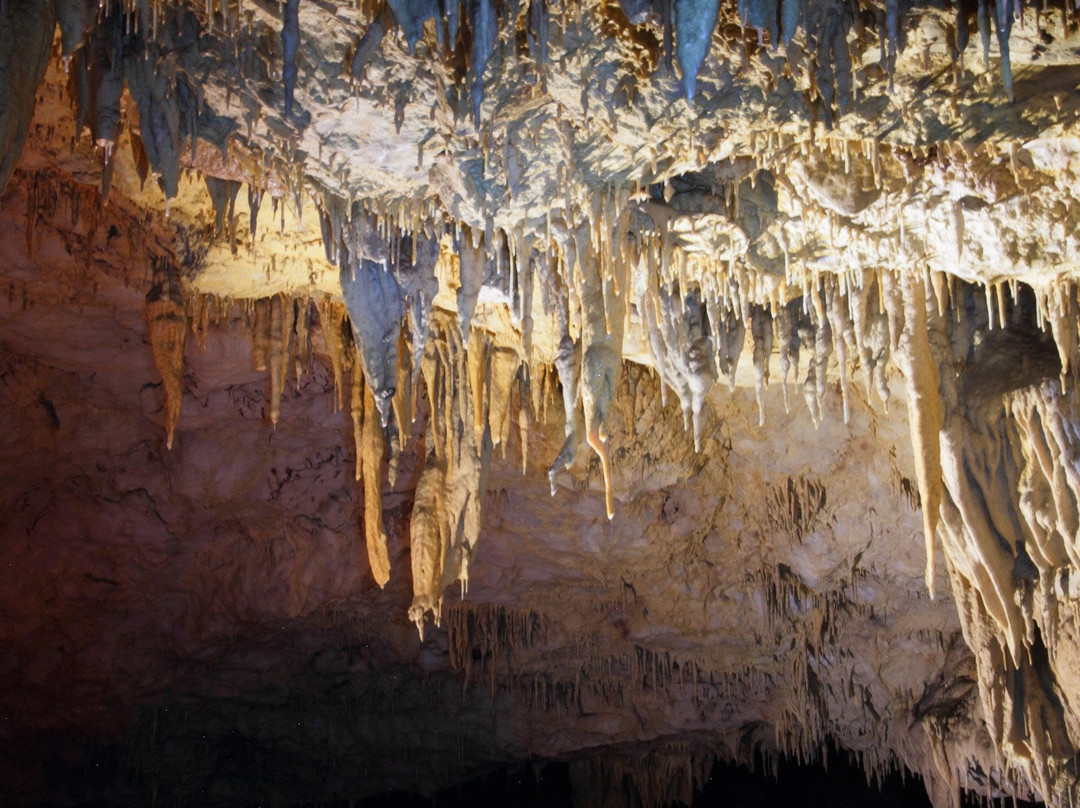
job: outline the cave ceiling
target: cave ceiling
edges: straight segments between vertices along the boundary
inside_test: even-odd
[[[500,765],[569,762],[577,805],[690,803],[717,759],[772,768],[781,757],[822,761],[838,749],[876,778],[897,769],[919,775],[935,808],[960,808],[963,794],[1074,805],[1080,776],[1080,403],[1076,402],[1080,259],[1080,17],[1071,4],[844,0],[388,1],[283,0],[0,0],[0,782],[0,798],[31,804],[323,804],[404,789],[430,794]]]

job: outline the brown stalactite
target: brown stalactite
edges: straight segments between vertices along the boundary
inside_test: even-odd
[[[373,577],[380,588],[384,587],[390,578],[390,562],[387,537],[383,521],[382,480],[385,451],[384,437],[379,415],[370,389],[365,383],[358,350],[354,349],[352,360],[352,412],[356,452],[356,480],[362,482],[364,504],[363,517],[365,540],[369,562]]]
[[[162,378],[164,393],[166,448],[172,448],[182,406],[184,379],[184,354],[188,323],[185,298],[174,269],[161,262],[155,269],[155,283],[146,297],[144,314],[155,364]]]

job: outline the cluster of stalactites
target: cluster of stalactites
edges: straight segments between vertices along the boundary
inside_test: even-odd
[[[701,449],[701,413],[707,395],[717,379],[725,375],[734,391],[739,361],[749,332],[760,425],[765,423],[765,395],[770,379],[770,361],[775,348],[779,356],[785,410],[790,410],[789,378],[799,379],[801,354],[811,355],[802,384],[809,413],[817,426],[824,416],[830,361],[835,353],[845,424],[850,417],[851,373],[856,366],[864,369],[867,391],[873,391],[886,409],[891,395],[886,379],[886,368],[897,339],[897,323],[892,307],[896,305],[897,280],[893,273],[866,271],[857,275],[823,275],[815,277],[801,295],[786,299],[792,290],[783,279],[764,276],[751,278],[744,270],[701,275],[693,281],[666,267],[660,251],[646,249],[635,270],[637,312],[647,333],[653,359],[665,389],[674,389],[682,407],[686,426],[694,430],[695,447]]]
[[[182,324],[185,331],[190,328],[201,347],[205,347],[206,337],[212,327],[231,321],[236,313],[236,303],[242,304],[241,316],[251,336],[253,367],[259,371],[268,371],[270,379],[268,419],[273,427],[280,421],[282,399],[291,369],[298,391],[309,364],[311,355],[310,333],[312,313],[312,300],[306,296],[292,297],[283,293],[256,300],[235,301],[208,294],[186,295],[175,269],[163,274],[158,266],[166,266],[160,261],[155,264],[154,285],[147,297],[148,311],[152,302],[167,299],[173,301],[172,319]],[[178,379],[183,377],[183,338],[175,345]],[[152,327],[150,333],[152,346],[156,338]]]
[[[587,767],[587,777],[578,778],[575,799],[588,808],[615,804],[649,806],[669,805],[673,803],[692,804],[695,797],[709,780],[716,760],[727,756],[706,747],[684,743],[667,743],[651,748],[645,755],[613,753],[591,757],[582,765]]]
[[[495,696],[496,681],[504,675],[501,669],[512,673],[511,661],[534,647],[544,647],[548,641],[550,627],[546,617],[531,610],[515,609],[492,603],[470,604],[462,602],[445,609],[448,651],[451,667],[465,673],[463,688],[467,688],[474,674],[474,664],[480,671],[488,671],[492,700]]]
[[[486,331],[472,328],[467,342],[463,341],[456,323],[441,315],[434,319],[421,364],[430,410],[425,448],[427,456],[417,484],[410,528],[414,597],[408,613],[423,638],[426,615],[430,612],[436,625],[441,622],[443,593],[454,581],[460,582],[463,594],[467,588],[470,564],[480,534],[491,456],[496,445],[505,448],[509,438],[510,413],[517,409],[519,422],[529,423],[527,413],[531,405],[523,363],[519,353],[495,345]]]
[[[621,9],[632,27],[659,28],[657,39],[663,43],[664,61],[670,67],[673,58],[678,63],[684,95],[692,103],[697,91],[697,80],[713,42],[715,32],[725,14],[730,14],[744,27],[756,31],[759,47],[785,48],[791,70],[808,74],[810,91],[807,95],[812,120],[822,118],[829,129],[855,98],[857,64],[852,58],[849,39],[853,33],[860,42],[869,34],[880,43],[880,63],[891,83],[898,57],[906,43],[906,19],[913,5],[903,0],[889,0],[857,11],[841,0],[737,0],[732,9],[723,9],[719,0],[620,0]],[[480,128],[484,72],[497,50],[497,29],[521,26],[528,49],[527,60],[544,84],[549,56],[549,30],[553,24],[567,29],[567,8],[552,20],[545,0],[507,8],[501,21],[498,6],[488,0],[470,0],[463,5],[472,45],[468,56],[468,83],[475,126]],[[462,18],[461,0],[390,0],[389,9],[375,16],[356,48],[350,69],[355,77],[360,77],[394,21],[412,53],[431,20],[440,53],[457,51]],[[1005,93],[1012,101],[1012,76],[1008,44],[1013,22],[1022,12],[1022,0],[982,0],[957,4],[953,58],[958,59],[968,44],[971,25],[974,17],[982,40],[984,61],[989,62],[990,28],[996,30]],[[283,28],[288,82],[291,53],[295,53],[295,18],[288,15],[293,4],[287,4]],[[598,15],[597,26],[610,11],[601,6],[581,9],[581,13]],[[287,83],[287,110],[292,91]]]
[[[88,128],[94,143],[101,148],[104,157],[103,190],[107,195],[111,177],[112,151],[123,124],[121,97],[126,87],[138,110],[139,129],[130,133],[137,168],[143,181],[151,169],[159,180],[167,200],[177,196],[181,156],[186,139],[193,155],[199,138],[224,150],[235,123],[212,112],[203,99],[194,77],[199,76],[201,21],[187,5],[157,2],[123,2],[99,3],[94,0],[63,0],[57,4],[63,56],[76,109],[76,134]]]
[[[1047,282],[1035,291],[1014,281],[994,283],[980,287],[937,272],[903,274],[899,280],[899,301],[889,310],[898,366],[904,377],[927,551],[927,586],[933,594],[934,540],[939,522],[944,487],[951,473],[958,480],[963,476],[943,462],[943,451],[951,447],[945,437],[951,409],[955,416],[966,404],[955,380],[957,367],[964,367],[974,349],[992,329],[1007,333],[1027,329],[1056,345],[1062,389],[1068,385],[1071,368],[1075,366],[1077,346],[1077,291],[1075,282],[1064,279]],[[980,509],[973,507],[969,520]],[[1017,633],[1014,626],[1008,633],[1013,637]]]
[[[444,589],[456,580],[467,586],[469,565],[480,530],[487,475],[493,448],[508,446],[515,400],[519,423],[529,424],[530,395],[522,351],[495,345],[487,331],[470,326],[480,290],[491,262],[486,251],[466,236],[460,238],[457,255],[444,254],[440,239],[419,229],[407,231],[365,211],[360,203],[349,205],[328,194],[319,209],[327,260],[339,266],[344,305],[328,318],[331,331],[341,332],[346,314],[355,351],[354,374],[361,372],[391,448],[390,473],[392,485],[402,434],[412,434],[412,421],[420,409],[417,394],[422,375],[430,413],[425,444],[427,456],[416,487],[410,534],[414,597],[408,613],[422,636],[427,612],[439,624]],[[439,288],[435,266],[442,260],[450,287],[456,287],[458,316],[456,322],[432,311]],[[523,433],[521,452],[527,458],[527,434]],[[359,446],[380,438],[374,431]],[[365,501],[376,502],[374,487]]]
[[[330,198],[319,207],[327,258],[340,266],[343,303],[326,296],[318,305],[321,328],[335,383],[335,404],[340,410],[349,403],[354,429],[356,476],[364,491],[364,526],[370,565],[377,584],[385,585],[391,570],[381,507],[384,481],[394,487],[403,439],[412,433],[413,418],[426,410],[421,403],[421,377],[428,394],[427,462],[419,478],[411,526],[414,602],[409,612],[422,634],[425,615],[429,610],[439,623],[443,591],[455,580],[467,585],[468,568],[480,530],[487,471],[493,448],[501,448],[505,457],[516,412],[523,468],[527,460],[533,398],[523,346],[496,344],[488,332],[470,325],[482,281],[495,282],[507,263],[462,238],[459,255],[445,255],[435,236],[407,233],[357,206],[348,207]],[[289,368],[295,365],[298,382],[310,351],[311,299],[279,295],[246,303],[255,368],[270,372],[269,419],[276,426]],[[457,291],[459,310],[471,312],[457,319],[433,312],[432,304],[439,287],[434,270],[439,259],[449,262],[449,285]],[[205,295],[197,296],[191,315],[192,327],[203,340],[210,322],[222,319],[230,305]],[[238,188],[237,184],[208,178],[222,232]]]
[[[1011,327],[1017,307],[1011,302],[1024,292],[1016,283],[995,283],[980,288],[939,272],[863,272],[861,277],[822,275],[798,297],[783,302],[789,291],[782,283],[764,287],[741,273],[680,281],[679,272],[666,270],[661,257],[641,261],[636,267],[636,309],[648,334],[654,362],[665,388],[674,390],[682,405],[686,427],[695,429],[695,445],[700,445],[701,413],[708,392],[722,373],[733,381],[747,332],[753,345],[755,382],[760,418],[764,420],[763,392],[769,381],[769,361],[775,345],[785,382],[784,401],[788,403],[786,384],[791,367],[797,375],[801,350],[812,355],[803,383],[807,407],[815,424],[823,418],[830,373],[837,373],[845,421],[849,418],[852,370],[862,367],[868,391],[874,391],[884,407],[889,402],[888,367],[891,358],[904,379],[927,553],[926,584],[933,594],[935,539],[943,487],[939,434],[944,420],[938,364],[934,361],[928,317],[953,318],[952,334],[958,363],[989,329]],[[1076,364],[1078,315],[1075,284],[1065,279],[1045,284],[1037,294],[1030,294],[1031,326],[1056,344],[1063,387]]]
[[[376,583],[381,587],[389,580],[390,560],[382,513],[382,493],[385,478],[394,485],[401,446],[395,423],[411,421],[411,405],[405,400],[396,403],[402,420],[383,425],[371,391],[366,384],[359,350],[353,338],[345,306],[327,296],[318,301],[317,311],[325,348],[333,372],[335,409],[344,409],[347,399],[352,422],[355,453],[355,478],[361,484],[364,506],[362,519],[369,565]],[[281,416],[282,397],[292,368],[298,393],[311,359],[311,328],[315,306],[310,298],[279,294],[268,298],[244,301],[243,314],[252,339],[252,362],[255,370],[269,373],[270,381],[268,419],[275,428]],[[196,295],[188,312],[192,329],[203,345],[209,326],[231,318],[234,304],[211,295]],[[412,391],[404,384],[401,398],[405,399]]]
[[[1077,310],[1075,281],[1060,279],[1033,289],[1015,281],[981,288],[932,276],[905,278],[903,315],[907,321],[898,354],[908,385],[909,410],[930,561],[935,533],[941,541],[967,641],[975,653],[984,712],[995,743],[1015,777],[1035,785],[1047,801],[1064,805],[1075,796],[1075,784],[1067,769],[1077,750],[1068,730],[1077,720],[1072,708],[1077,682],[1067,649],[1075,646],[1076,552],[1080,479],[1071,471],[1077,451],[1075,386]]]
[[[104,220],[102,198],[98,190],[48,170],[25,171],[26,206],[25,250],[28,258],[34,258],[49,227],[68,229],[73,233],[81,232],[83,244],[85,267],[89,270],[94,258],[95,240]],[[140,238],[142,234],[140,222],[133,220],[128,223],[128,245],[133,255],[143,253],[140,257],[150,260],[150,252]],[[66,221],[60,217],[66,213]]]

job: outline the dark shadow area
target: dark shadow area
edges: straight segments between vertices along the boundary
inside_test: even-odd
[[[869,783],[864,770],[842,753],[831,751],[827,765],[805,765],[783,757],[777,763],[775,776],[759,761],[755,771],[733,763],[716,762],[703,789],[689,808],[875,808],[932,808],[920,777],[893,773]],[[345,797],[308,803],[283,801],[279,805],[331,808],[482,808],[489,805],[504,808],[582,808],[623,806],[626,795],[575,794],[574,781],[585,785],[588,761],[574,763],[538,761],[494,770],[429,797],[413,791],[396,791],[355,800]],[[124,751],[116,747],[98,747],[92,743],[77,748],[69,744],[60,744],[68,751],[52,759],[52,766],[30,765],[29,755],[23,755],[22,766],[8,758],[3,804],[15,806],[120,806],[150,804],[141,800],[151,795],[132,781],[132,772],[123,770]],[[1008,799],[991,801],[970,792],[963,795],[963,808],[1035,808],[1039,804]],[[158,805],[179,804],[159,795]],[[235,805],[259,805],[240,799]],[[23,800],[23,793],[36,795]]]

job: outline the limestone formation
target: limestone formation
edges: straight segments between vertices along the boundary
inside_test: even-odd
[[[895,770],[920,774],[935,808],[956,808],[972,796],[1076,804],[1080,742],[1080,402],[1080,112],[1077,9],[984,0],[944,6],[884,0],[623,0],[610,2],[128,0],[0,3],[0,508],[0,739],[21,750],[0,759],[1,802],[94,801],[61,789],[49,766],[82,767],[93,748],[122,759],[106,792],[126,804],[330,803],[408,787],[430,794],[508,761],[568,761],[581,804],[690,802],[719,762],[823,761],[840,749],[875,779]],[[248,227],[237,227],[236,197],[247,186]]]

